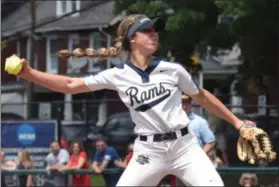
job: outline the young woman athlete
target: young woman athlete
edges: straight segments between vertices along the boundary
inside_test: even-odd
[[[188,72],[179,64],[166,61],[153,56],[158,47],[158,42],[159,38],[158,33],[164,29],[165,25],[165,21],[161,18],[150,19],[144,15],[130,15],[123,20],[118,27],[117,32],[117,41],[114,47],[97,51],[91,49],[87,49],[84,55],[91,57],[100,57],[117,56],[123,51],[127,52],[129,56],[128,60],[120,67],[115,67],[101,72],[97,75],[79,78],[75,78],[47,73],[36,70],[30,67],[24,58],[22,59],[23,69],[18,75],[22,78],[57,92],[74,94],[86,92],[90,92],[102,89],[109,89],[117,91],[121,99],[129,109],[132,118],[136,125],[135,131],[138,135],[134,145],[134,153],[130,162],[118,182],[117,186],[156,186],[164,176],[171,174],[176,176],[182,180],[187,186],[224,186],[223,182],[217,171],[208,157],[200,147],[192,132],[189,132],[187,126],[190,120],[182,109],[181,98],[181,92],[187,94],[197,103],[210,112],[232,124],[238,130],[244,122],[239,119],[231,112],[214,96],[204,89],[198,89],[192,80]],[[64,50],[59,53],[60,56],[69,56],[69,51]],[[72,56],[83,56],[75,52]]]

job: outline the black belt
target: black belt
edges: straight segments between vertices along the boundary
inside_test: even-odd
[[[176,140],[177,138],[177,136],[176,132],[170,132],[162,134],[157,134],[153,135],[153,140],[154,142],[158,142],[168,140]],[[188,127],[185,127],[181,129],[180,128],[181,136],[187,135],[185,134],[188,134]],[[143,141],[147,141],[147,136],[143,135],[139,135],[139,140]]]

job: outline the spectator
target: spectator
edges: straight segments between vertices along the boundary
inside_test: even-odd
[[[65,137],[61,137],[60,142],[61,148],[66,149],[64,150],[68,150],[69,146],[68,142]]]
[[[256,174],[254,173],[243,173],[240,179],[239,184],[242,187],[254,187],[258,185],[258,179]]]
[[[61,168],[64,167],[68,162],[70,157],[68,151],[64,149],[61,149],[59,144],[58,141],[54,141],[50,143],[51,150],[52,152],[47,155],[46,160],[47,165],[46,170],[49,171],[58,171],[60,167]],[[52,176],[53,175],[48,175],[48,181],[50,181],[53,186],[64,186],[64,177],[60,175],[56,175]]]
[[[128,145],[128,152],[127,150],[128,153],[125,157],[124,164],[125,162],[125,166],[126,164],[127,166],[130,161],[133,155],[133,152],[134,144],[132,143]]]
[[[20,169],[29,170],[27,169],[32,169],[34,168],[34,164],[29,153],[25,148],[18,153],[17,168]],[[29,174],[30,175],[18,175],[19,181],[19,186],[22,187],[27,187],[34,186],[34,178],[33,176]]]
[[[212,150],[214,149],[215,145],[215,136],[209,127],[209,125],[207,121],[203,118],[192,112],[192,99],[186,95],[183,95],[182,97],[182,101],[183,107],[188,116],[190,120],[189,127],[190,129],[196,136],[200,145],[207,154]]]
[[[6,157],[6,153],[2,150],[0,151],[1,161],[1,170],[15,170],[17,166],[16,167],[16,162],[12,160],[7,160]]]
[[[202,147],[206,154],[208,154],[215,149],[215,136],[211,130],[207,121],[203,118],[192,111],[192,100],[189,96],[185,95],[182,95],[182,102],[183,108],[187,114],[190,120],[189,126],[189,130],[193,132],[197,138],[198,141],[201,147]],[[179,179],[174,176],[170,176],[172,185],[173,186],[177,185],[178,186],[184,186],[184,184]],[[176,182],[173,181],[175,180]]]
[[[63,167],[58,170],[60,171],[79,170],[82,169],[89,169],[88,158],[86,153],[81,143],[75,141],[70,145],[71,153],[70,159],[66,166]],[[72,186],[77,186],[82,187],[91,186],[91,180],[90,175],[86,174],[74,174],[72,178]]]
[[[1,171],[3,170],[9,170],[7,171],[15,170],[17,166],[16,167],[16,162],[12,160],[8,160],[6,159],[6,155],[4,151],[2,150],[0,151],[1,161]],[[13,182],[13,177],[11,176],[6,176],[1,172],[1,185],[2,187],[6,187],[6,184],[10,182],[9,181]]]
[[[101,138],[96,141],[96,150],[97,150],[95,154],[94,160],[92,165],[93,169],[96,174],[100,174],[103,173],[104,181],[105,179],[106,185],[108,187],[114,187],[119,179],[121,173],[117,174],[104,173],[103,172],[105,168],[115,168],[115,166],[122,168],[125,168],[126,166],[127,165],[123,162],[121,160],[115,149],[113,147],[107,146],[107,145],[104,139]]]

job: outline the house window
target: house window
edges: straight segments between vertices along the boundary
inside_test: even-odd
[[[105,47],[105,48],[108,46],[102,46],[103,43],[106,43],[106,38],[99,32],[93,32],[90,37],[90,48],[94,48],[96,50],[101,49],[99,48]],[[89,66],[88,68],[89,72],[94,72],[92,73],[98,72],[102,69],[100,65],[101,65],[99,61],[98,62],[98,58],[93,58],[95,59],[90,59],[89,62]]]
[[[58,17],[72,12],[79,11],[80,9],[80,2],[81,4],[80,0],[60,0],[56,1],[56,13]],[[69,16],[74,17],[79,16],[79,12],[77,12],[72,14]]]
[[[51,73],[57,73],[58,71],[58,57],[56,53],[57,53],[57,39],[55,38],[50,38],[50,36],[47,40],[47,71]]]
[[[102,38],[101,33],[97,32],[93,33],[93,48],[97,50],[100,48],[101,48],[101,43],[102,39],[101,41]]]
[[[63,15],[70,12],[67,11],[67,1],[61,1],[61,14]]]
[[[68,73],[70,73],[77,72],[87,64],[88,59],[86,57],[82,58],[76,58],[72,57],[74,58],[70,58],[68,62]],[[80,38],[80,36],[76,34],[74,34],[69,36],[68,45],[69,50],[72,51],[76,49],[76,48],[80,48],[84,49],[85,47],[80,45],[83,44],[81,43],[88,42],[88,38]]]

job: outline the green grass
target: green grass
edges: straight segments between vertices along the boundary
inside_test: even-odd
[[[103,186],[105,186],[105,183],[103,177],[100,175],[93,175],[91,178],[91,183],[93,187],[97,187],[98,185],[98,187]]]

